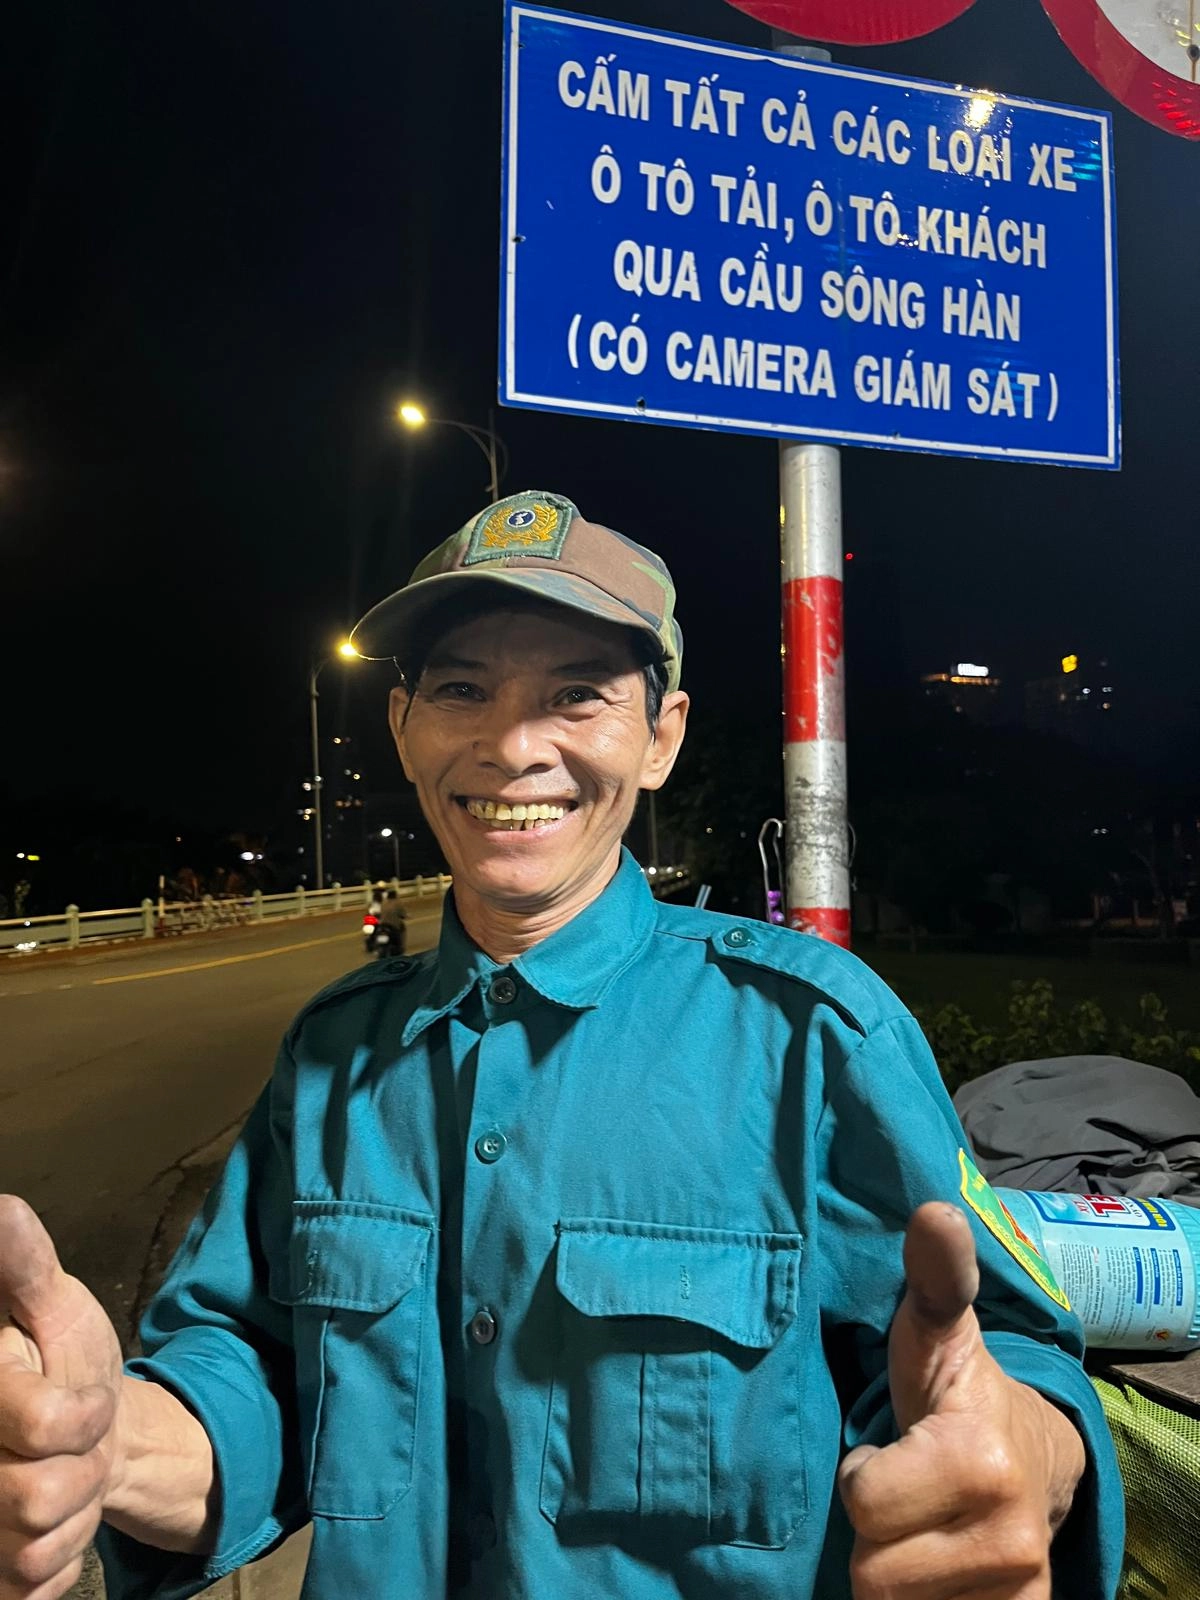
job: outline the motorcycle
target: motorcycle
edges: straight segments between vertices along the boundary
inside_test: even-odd
[[[383,920],[374,910],[365,913],[362,929],[366,954],[377,959],[386,959],[392,955],[403,955],[405,946],[404,930],[394,923]]]

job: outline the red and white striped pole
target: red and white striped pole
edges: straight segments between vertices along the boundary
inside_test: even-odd
[[[836,447],[809,443],[780,443],[780,457],[786,896],[787,924],[848,948],[851,939],[843,630],[843,564],[840,453]],[[795,59],[829,62],[828,49],[798,41],[778,29],[772,29],[772,48]]]
[[[787,917],[788,925],[846,947],[850,944],[850,901],[843,639],[843,556],[839,449],[821,444],[781,443],[780,450],[784,747],[786,817]]]

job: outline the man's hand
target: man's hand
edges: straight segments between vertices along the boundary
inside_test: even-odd
[[[115,1465],[115,1424],[121,1384],[121,1354],[114,1328],[98,1302],[80,1282],[64,1273],[50,1238],[32,1210],[15,1196],[0,1196],[0,1600],[56,1600],[67,1593],[79,1576],[83,1554],[95,1531]]]
[[[1086,1461],[1081,1437],[1066,1417],[1029,1388],[1007,1377],[985,1348],[973,1306],[980,1285],[973,1240],[967,1218],[953,1205],[931,1202],[914,1213],[905,1242],[906,1292],[889,1333],[889,1383],[900,1439],[883,1449],[863,1445],[846,1456],[838,1479],[856,1537],[851,1569],[854,1600],[1051,1600],[1049,1545],[1069,1506]]]

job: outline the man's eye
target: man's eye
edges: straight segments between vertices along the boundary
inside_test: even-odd
[[[477,700],[482,698],[482,692],[478,686],[464,681],[451,681],[440,685],[433,691],[437,697],[453,700]]]
[[[559,697],[559,703],[569,706],[581,705],[600,698],[598,691],[594,687],[578,685],[563,690]]]

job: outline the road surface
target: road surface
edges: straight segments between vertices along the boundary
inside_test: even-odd
[[[35,1207],[52,1233],[66,1268],[86,1281],[105,1305],[127,1350],[134,1349],[137,1317],[220,1167],[220,1163],[270,1072],[279,1040],[295,1012],[317,989],[362,963],[361,910],[148,944],[135,942],[63,955],[0,959],[0,1190],[21,1194]],[[230,1578],[210,1592],[214,1600],[295,1600],[303,1570],[305,1538],[300,1536],[269,1561]],[[410,950],[426,949],[437,940],[441,898],[410,908]],[[93,1557],[70,1600],[103,1600],[103,1582]]]
[[[0,963],[0,1188],[26,1197],[54,1235],[66,1266],[95,1288],[127,1344],[156,1234],[175,1208],[196,1203],[270,1072],[279,1040],[295,1010],[315,991],[364,960],[360,912],[316,917],[146,945],[136,942],[62,956],[10,958]],[[431,899],[424,919],[414,925],[413,949],[426,948],[436,937],[440,905]]]

